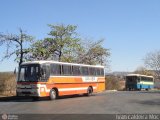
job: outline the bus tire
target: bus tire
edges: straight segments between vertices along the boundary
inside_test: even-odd
[[[91,96],[93,92],[93,91],[92,87],[88,87],[87,91],[86,96]]]
[[[142,89],[142,86],[140,85],[139,91],[143,90]]]
[[[37,101],[41,99],[38,97],[32,97],[33,102],[34,101]]]
[[[16,90],[16,97],[19,97],[19,94]]]
[[[55,89],[51,89],[50,92],[50,100],[53,100],[57,99],[57,95],[58,95],[56,90]]]

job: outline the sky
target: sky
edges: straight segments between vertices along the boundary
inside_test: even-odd
[[[109,59],[110,61],[110,70],[113,71],[127,71],[127,72],[136,70],[139,67],[145,65],[143,60],[146,54],[160,49],[160,0],[0,0],[0,32],[3,33],[9,32],[8,33],[18,34],[18,29],[21,28],[26,31],[26,33],[31,35],[38,39],[42,39],[47,36],[50,30],[47,24],[69,24],[78,26],[77,31],[83,39],[84,38],[91,39],[95,40],[104,39],[103,47],[110,49],[111,55]],[[9,59],[2,62],[0,62],[0,71],[13,71],[17,67],[17,63],[13,62],[15,55]],[[5,50],[5,46],[0,46],[0,58],[4,57]]]

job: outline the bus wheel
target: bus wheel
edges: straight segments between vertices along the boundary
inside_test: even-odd
[[[50,94],[50,100],[55,100],[57,97],[57,93],[55,89],[51,89]]]
[[[92,87],[88,87],[86,95],[89,96],[91,96],[93,92]]]
[[[144,90],[148,91],[150,89],[147,88]]]
[[[17,91],[16,92],[16,97],[19,97],[19,95]]]
[[[32,97],[33,101],[37,101],[41,99],[38,97]]]

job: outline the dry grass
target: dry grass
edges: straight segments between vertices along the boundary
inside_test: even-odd
[[[0,95],[9,96],[17,94],[16,93],[15,90],[16,92],[16,77],[13,73],[9,72],[1,72],[0,75]]]
[[[125,81],[118,78],[119,77],[111,76],[107,76],[106,79],[106,90],[124,90],[125,86]]]

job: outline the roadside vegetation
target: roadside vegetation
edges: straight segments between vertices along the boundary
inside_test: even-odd
[[[16,75],[14,73],[10,72],[1,72],[0,75],[0,95],[5,96],[11,96],[16,94]]]

